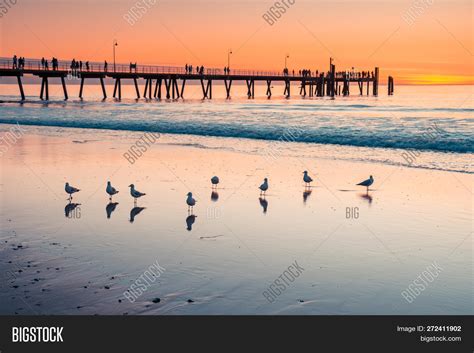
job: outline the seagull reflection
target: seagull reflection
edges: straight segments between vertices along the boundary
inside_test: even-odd
[[[130,223],[133,223],[135,219],[135,217],[145,209],[145,207],[135,207],[131,209],[130,214]]]
[[[106,209],[107,219],[109,219],[111,218],[111,214],[115,211],[116,207],[119,203],[117,202],[109,202],[109,204],[107,204]]]
[[[195,222],[195,221],[197,217],[196,215],[189,215],[186,219],[187,230],[190,231],[192,230],[192,227]]]
[[[303,201],[305,205],[307,201],[307,200],[311,194],[312,192],[312,190],[310,189],[305,189],[303,193]]]
[[[373,196],[371,196],[368,192],[365,194],[360,194],[359,196],[362,198],[367,200],[370,206],[370,204],[371,204],[373,200]]]
[[[217,202],[219,197],[219,196],[218,192],[214,191],[212,191],[211,194],[211,200],[215,202]]]
[[[268,201],[263,197],[260,197],[259,199],[260,205],[261,205],[263,209],[263,213],[266,214],[267,212],[268,205]]]
[[[64,210],[65,214],[65,217],[70,218],[80,218],[80,209],[79,207],[76,211],[76,208],[81,205],[78,203],[73,203],[72,204],[71,199],[67,205],[66,205]]]

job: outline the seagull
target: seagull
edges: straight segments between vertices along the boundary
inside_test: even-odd
[[[188,212],[190,209],[192,210],[196,203],[196,200],[192,197],[192,193],[190,191],[187,195],[187,199],[186,202],[188,206]]]
[[[373,184],[374,180],[374,179],[372,175],[370,175],[370,178],[356,185],[366,186],[367,188],[367,193],[369,189],[369,185],[370,186]]]
[[[65,187],[65,192],[69,194],[69,199],[72,199],[72,194],[80,191],[80,189],[78,189],[72,186],[70,186],[68,182],[66,182]]]
[[[219,178],[216,176],[215,176],[211,178],[211,182],[213,186],[213,187],[217,187],[217,186],[219,183]]]
[[[131,196],[134,198],[134,199],[136,203],[137,198],[139,198],[146,195],[145,193],[142,193],[136,190],[134,184],[130,184],[129,187],[131,188],[130,191]]]
[[[305,183],[305,186],[310,186],[310,183],[314,180],[309,176],[307,171],[304,171],[303,174],[304,174],[303,179]]]
[[[119,191],[117,190],[112,186],[110,181],[108,181],[107,184],[106,191],[108,195],[109,193],[109,200],[111,200],[113,195],[117,194]]]
[[[269,185],[268,184],[268,179],[266,178],[264,178],[264,182],[259,188],[261,191],[261,195],[263,191],[264,194],[268,189]]]

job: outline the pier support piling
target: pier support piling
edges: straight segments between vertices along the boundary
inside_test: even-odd
[[[227,97],[225,98],[229,99],[231,98],[230,93],[231,92],[232,80],[230,79],[228,83],[227,79],[224,79],[224,82],[226,90]]]
[[[271,88],[271,80],[267,80],[266,83],[267,81],[267,89],[266,94],[268,99],[270,99],[272,95]]]
[[[291,87],[290,80],[285,80],[285,85],[284,94],[286,98],[290,98],[290,89]]]
[[[19,76],[18,74],[17,79],[19,88],[21,97],[22,102],[23,101],[25,100],[25,96],[22,83],[21,78],[20,74]]]
[[[162,80],[163,79],[159,78],[156,83],[154,94],[154,97],[160,99],[161,101],[161,92]]]
[[[180,96],[183,100],[184,98],[184,91],[186,83],[186,79],[183,79],[182,82]]]
[[[254,98],[255,94],[254,95],[255,89],[255,84],[254,80],[250,79],[247,79],[246,81],[248,90],[247,94],[249,99],[252,98]]]
[[[107,96],[104,82],[104,78],[102,77],[100,77],[100,80],[103,96],[104,101],[106,98],[107,100]]]
[[[149,86],[150,80],[151,79],[146,79],[144,90],[143,97],[146,99],[147,94]],[[137,97],[140,98],[139,95],[138,89],[138,85],[136,84],[137,92]],[[136,83],[136,79],[134,79],[135,83]],[[151,90],[151,87],[150,88]]]
[[[42,82],[40,95],[40,99],[43,100],[49,100],[49,90],[48,77],[44,76],[43,78],[42,76]]]
[[[164,79],[165,86],[166,90],[166,99],[170,99],[171,97],[170,93],[171,83],[171,78],[167,79]]]
[[[61,76],[61,81],[63,89],[64,95],[64,99],[67,100],[68,100],[68,96],[65,80],[64,76]]]
[[[375,67],[375,76],[374,74],[375,79],[373,83],[373,94],[374,96],[378,96],[378,92],[379,74],[379,68],[377,67]]]
[[[394,81],[392,76],[389,76],[388,79],[388,95],[393,95],[394,91]]]

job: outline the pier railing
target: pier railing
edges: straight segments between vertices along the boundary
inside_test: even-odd
[[[130,64],[118,63],[108,63],[107,69],[104,62],[91,62],[83,61],[82,65],[78,62],[79,67],[74,69],[71,65],[72,61],[59,60],[56,71],[79,72],[106,73],[108,74],[119,73],[156,74],[200,75],[201,74],[194,65],[191,71],[186,71],[185,67],[171,66],[147,65],[141,65],[131,66]],[[296,72],[290,71],[288,75],[278,71],[260,70],[238,69],[231,69],[229,73],[225,73],[223,68],[204,68],[203,75],[221,75],[244,76],[281,77],[285,76],[294,77],[303,77],[300,71]],[[53,71],[52,62],[48,59],[47,66],[39,59],[26,58],[24,65],[19,69],[39,71]],[[359,78],[373,78],[373,72],[363,71],[344,71],[335,73],[335,78],[361,79]],[[13,69],[14,67],[12,58],[0,57],[0,69]],[[313,71],[308,77],[315,77],[315,71]],[[324,72],[318,72],[318,76]]]
[[[54,70],[61,71],[93,72],[102,73],[126,73],[149,74],[180,74],[184,75],[189,74],[197,75],[201,74],[194,65],[190,71],[186,71],[186,67],[170,66],[148,65],[141,65],[133,63],[129,64],[119,63],[108,63],[106,68],[105,62],[97,62],[77,61],[79,67],[72,67],[72,60],[67,61],[63,60],[58,60],[57,66]],[[53,71],[53,67],[51,60],[47,58],[47,65],[40,59],[25,58],[24,64],[20,67],[17,60],[16,68],[26,70],[49,71]],[[253,76],[285,76],[282,72],[263,70],[259,70],[231,69],[228,74],[232,75]],[[15,68],[12,58],[0,57],[0,69],[11,69]],[[223,68],[204,68],[203,75],[226,75]]]

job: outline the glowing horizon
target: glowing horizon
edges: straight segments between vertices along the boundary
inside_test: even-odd
[[[337,71],[348,69],[371,70],[376,66],[380,67],[382,84],[390,74],[397,84],[474,84],[473,62],[472,2],[463,0],[437,2],[432,0],[412,1],[363,1],[347,0],[335,3],[329,1],[317,2],[292,0],[278,1],[285,11],[278,20],[270,9],[274,2],[256,2],[248,0],[233,2],[218,0],[201,2],[185,0],[164,1],[154,0],[126,1],[91,1],[78,5],[72,1],[46,2],[39,3],[31,0],[24,0],[3,11],[0,6],[0,56],[53,57],[69,59],[113,62],[112,51],[114,38],[118,41],[116,62],[136,62],[144,64],[183,66],[188,64],[222,68],[227,65],[228,50],[232,49],[230,68],[280,71],[284,66],[285,55],[289,53],[288,68],[297,71],[302,68],[327,71],[330,56],[334,57]]]

